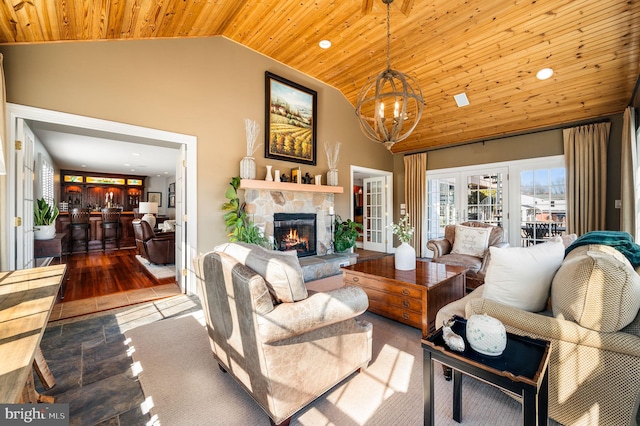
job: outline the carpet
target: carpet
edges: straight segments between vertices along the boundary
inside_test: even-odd
[[[148,261],[148,260],[137,254],[136,253],[136,258],[141,265],[145,267],[148,272],[152,274],[155,278],[159,279],[175,277],[176,273],[175,264],[161,265],[154,264]]]
[[[220,371],[212,355],[201,310],[198,315],[160,321],[133,329],[126,332],[140,382],[154,421],[161,425],[185,425],[204,424],[227,425],[270,425],[268,417],[243,389],[228,375]],[[361,318],[373,323],[373,355],[371,365],[363,373],[355,373],[293,416],[291,425],[423,425],[422,349],[420,343],[420,331],[415,329],[367,312]],[[487,384],[465,376],[463,380],[463,425],[499,425],[521,424],[521,406],[519,402]],[[458,425],[452,418],[452,383],[443,379],[440,367],[436,364],[435,391],[436,425]],[[322,374],[322,366],[318,366],[318,374]],[[549,425],[558,424],[550,420]]]

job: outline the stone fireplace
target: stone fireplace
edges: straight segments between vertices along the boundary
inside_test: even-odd
[[[296,250],[298,257],[312,256],[316,254],[316,214],[312,213],[275,213],[273,225],[274,231],[274,237],[277,250],[283,251]]]
[[[331,217],[329,213],[329,208],[334,206],[334,193],[313,191],[319,187],[312,185],[285,183],[270,183],[275,187],[292,187],[296,190],[282,190],[278,189],[242,187],[245,191],[245,210],[257,226],[263,230],[266,236],[271,237],[276,241],[274,222],[274,214],[281,213],[311,214],[315,215],[316,222],[315,255],[326,255],[329,247],[331,247]],[[263,181],[248,181],[256,185],[268,185]],[[309,191],[305,191],[305,187],[310,187]]]

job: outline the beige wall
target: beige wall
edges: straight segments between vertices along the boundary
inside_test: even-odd
[[[256,119],[264,133],[264,72],[268,71],[318,91],[317,167],[301,165],[303,173],[325,174],[328,168],[322,142],[342,141],[339,165],[339,184],[345,187],[345,194],[336,195],[336,213],[349,218],[350,195],[349,184],[349,166],[353,165],[389,171],[393,170],[393,158],[384,147],[365,138],[359,129],[353,107],[337,90],[268,58],[224,38],[202,38],[132,41],[86,42],[33,45],[0,46],[0,52],[4,54],[4,68],[7,85],[7,101],[20,104],[192,135],[198,137],[198,251],[203,252],[226,240],[221,208],[230,178],[239,174],[239,161],[246,154],[244,118]],[[295,167],[296,163],[265,160],[263,144],[256,154],[259,178],[265,178],[267,163],[282,171]]]
[[[432,170],[481,164],[550,156],[563,154],[563,142],[562,129],[554,129],[522,135],[434,150],[428,152],[427,169]],[[619,230],[620,226],[619,209],[615,209],[614,204],[615,200],[620,198],[620,176],[622,121],[622,114],[602,118],[611,122],[610,142],[608,148],[607,193],[607,208],[606,229],[611,230]],[[404,182],[404,163],[400,155],[396,155],[394,161],[394,176],[403,176],[396,178],[396,200],[395,213],[398,218],[398,205],[404,201],[404,183],[400,186],[400,181]]]

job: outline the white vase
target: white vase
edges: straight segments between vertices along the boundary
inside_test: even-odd
[[[55,223],[50,225],[46,225],[34,226],[34,239],[39,240],[44,240],[53,239],[55,236]]]
[[[280,172],[279,170],[275,170],[274,176],[274,180],[275,182],[279,182],[281,181],[281,177]]]
[[[416,269],[416,254],[415,250],[412,246],[407,243],[402,242],[401,245],[396,248],[395,255],[395,269],[402,270],[412,270]]]
[[[336,169],[330,169],[327,173],[327,185],[332,186],[337,186],[338,184],[338,170]]]
[[[267,172],[265,179],[267,181],[273,181],[273,177],[271,172],[272,166],[270,165],[268,165],[266,166]]]
[[[240,179],[255,179],[256,175],[256,166],[255,161],[253,157],[249,157],[247,156],[242,159],[240,163]]]

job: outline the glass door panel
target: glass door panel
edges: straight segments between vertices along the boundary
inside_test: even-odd
[[[443,238],[445,225],[455,224],[457,220],[456,191],[456,177],[441,177],[435,176],[427,181],[427,240]]]
[[[527,246],[544,242],[555,236],[564,235],[566,231],[566,173],[563,167],[556,168],[544,168],[520,171],[520,212],[521,246]]]
[[[364,199],[363,236],[363,248],[367,250],[385,251],[386,239],[386,216],[385,212],[386,200],[385,177],[376,177],[374,178],[368,178],[363,180]]]

